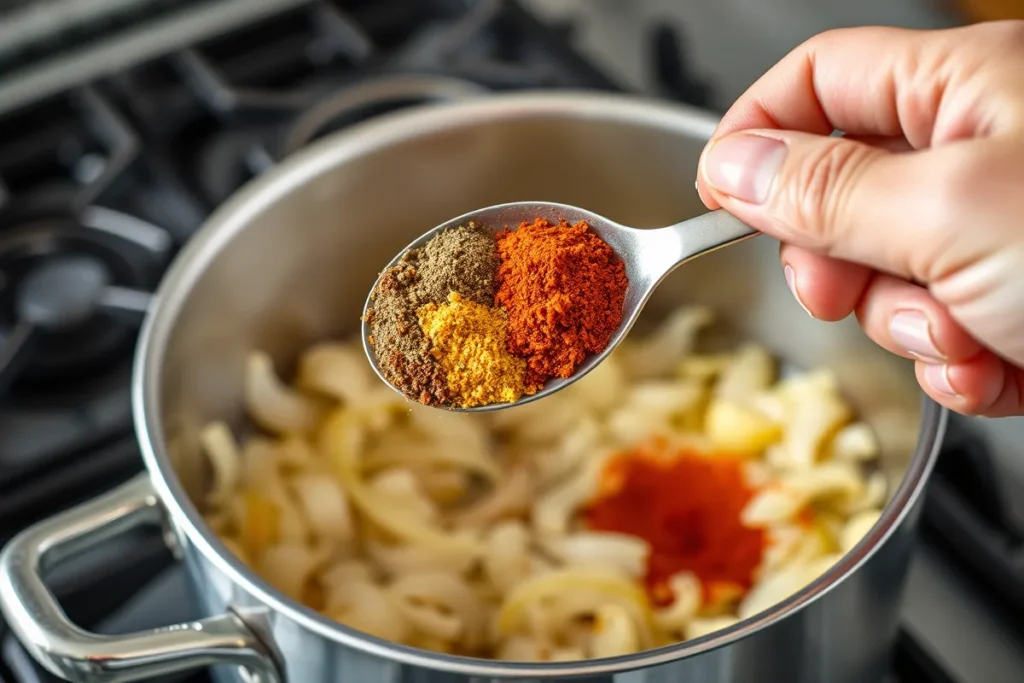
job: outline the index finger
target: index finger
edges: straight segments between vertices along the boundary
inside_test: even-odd
[[[723,117],[711,139],[745,130],[764,129],[791,130],[823,135],[839,130],[852,134],[905,139],[916,149],[948,140],[971,137],[992,123],[993,116],[986,105],[993,92],[981,86],[985,73],[1000,45],[1019,45],[1023,22],[998,22],[938,31],[924,31],[884,27],[838,29],[817,35],[793,50],[746,91]],[[703,199],[709,198],[697,180]]]
[[[782,129],[827,135],[835,129],[854,134],[890,137],[904,136],[916,149],[928,143],[942,97],[956,72],[970,71],[971,51],[971,34],[990,27],[971,26],[941,31],[923,31],[883,27],[866,27],[829,31],[815,36],[795,49],[750,87],[728,111],[717,128],[714,137],[749,129]]]

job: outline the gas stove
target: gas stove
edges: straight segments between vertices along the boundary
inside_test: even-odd
[[[120,0],[103,3],[9,0],[0,6],[0,544],[27,525],[126,480],[142,468],[131,427],[129,384],[132,349],[142,316],[167,264],[210,212],[243,184],[322,135],[388,111],[524,88],[622,89],[571,48],[574,24],[546,25],[511,0],[349,0]],[[1022,541],[998,501],[989,448],[967,423],[957,423],[927,500],[926,542],[911,574],[905,627],[893,650],[892,682],[995,683],[1024,677],[1024,652],[1013,615],[995,605],[1024,605],[1024,577],[1013,553]],[[99,632],[120,633],[193,619],[182,574],[157,534],[142,531],[93,550],[50,580],[72,620]],[[688,72],[680,34],[667,24],[653,29],[648,61],[662,95],[705,107],[710,89]],[[1000,638],[983,636],[988,663],[1001,663],[977,678],[947,648],[936,628],[956,601],[968,605],[953,624],[980,617]],[[25,683],[58,680],[38,668],[0,621],[0,683]],[[175,679],[197,683],[209,680],[205,671]]]

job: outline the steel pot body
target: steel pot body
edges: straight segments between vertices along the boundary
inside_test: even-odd
[[[714,253],[680,269],[661,286],[647,308],[650,318],[684,302],[708,302],[736,334],[758,339],[796,365],[834,367],[848,396],[883,438],[883,467],[901,482],[878,524],[850,554],[817,581],[778,606],[724,631],[683,644],[620,659],[560,664],[513,664],[444,656],[386,643],[341,627],[288,600],[235,560],[206,527],[191,499],[208,485],[196,443],[197,428],[211,417],[240,421],[244,357],[253,348],[265,349],[284,365],[314,340],[356,332],[361,305],[380,265],[424,230],[452,216],[486,205],[517,200],[549,200],[584,206],[625,224],[648,228],[666,225],[703,211],[692,184],[698,157],[716,119],[691,109],[617,96],[549,93],[508,95],[394,114],[320,141],[257,180],[222,207],[178,258],[165,280],[144,330],[137,359],[134,395],[138,435],[149,473],[102,499],[31,528],[8,546],[0,563],[0,597],[5,615],[32,653],[52,669],[76,681],[128,681],[159,672],[215,663],[224,681],[481,683],[495,679],[731,683],[861,683],[882,678],[897,625],[901,591],[920,511],[920,495],[937,452],[946,413],[918,393],[910,364],[886,355],[866,339],[853,322],[816,323],[792,300],[778,266],[777,244],[764,236]],[[187,570],[206,621],[113,639],[89,634],[69,625],[38,579],[38,572],[78,549],[137,523],[162,524]]]

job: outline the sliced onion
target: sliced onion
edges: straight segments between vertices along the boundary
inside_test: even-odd
[[[740,348],[734,358],[721,375],[714,389],[716,397],[743,404],[747,402],[751,396],[770,388],[775,376],[775,361],[764,348],[754,344],[747,344]]]
[[[838,561],[842,556],[837,553],[828,553],[804,559],[800,558],[765,576],[750,590],[740,603],[737,614],[740,619],[745,619],[761,612],[790,597],[814,581]]]
[[[452,523],[456,526],[467,526],[472,527],[490,524],[505,517],[522,515],[529,509],[533,488],[528,470],[523,466],[516,466],[504,477],[498,480],[496,488],[487,496],[471,506],[452,516]]]
[[[554,446],[544,449],[533,447],[525,449],[538,474],[541,486],[549,486],[568,475],[583,462],[585,458],[599,449],[602,435],[600,426],[597,420],[590,416],[585,416],[569,431],[560,437]]]
[[[257,557],[269,547],[277,543],[282,538],[281,527],[281,511],[278,505],[271,500],[255,491],[247,491],[241,499],[242,503],[241,526],[241,540],[247,555],[251,557]]]
[[[781,481],[783,487],[808,501],[836,498],[848,503],[857,501],[863,497],[865,492],[865,482],[857,464],[836,461],[821,464],[807,469],[796,470],[784,476]]]
[[[368,486],[360,477],[358,461],[352,447],[358,440],[353,434],[360,432],[357,415],[340,409],[330,417],[324,431],[325,442],[338,478],[350,497],[354,506],[374,523],[397,538],[436,549],[462,550],[479,554],[483,550],[477,541],[450,534],[421,520]]]
[[[378,473],[367,482],[373,491],[389,501],[394,506],[401,508],[411,515],[433,524],[439,517],[439,510],[432,500],[426,495],[413,471],[408,468],[392,468]]]
[[[275,453],[277,465],[281,468],[289,470],[300,470],[313,466],[317,460],[315,451],[307,439],[298,435],[288,435],[278,443]]]
[[[590,645],[590,655],[595,658],[602,658],[622,656],[635,653],[641,650],[637,625],[628,610],[621,605],[613,603],[599,605],[594,615],[593,634]]]
[[[738,610],[739,619],[745,619],[761,612],[786,599],[800,590],[806,585],[807,565],[795,563],[783,567],[777,571],[764,577],[756,583],[741,601]]]
[[[585,651],[581,647],[572,646],[568,647],[554,648],[550,650],[550,654],[546,661],[557,662],[579,661],[587,658]],[[598,657],[607,655],[594,655]]]
[[[589,409],[599,413],[607,412],[617,404],[626,391],[626,382],[625,373],[618,355],[613,353],[591,371],[588,375],[566,389],[567,396],[581,403]]]
[[[862,422],[858,422],[845,427],[836,434],[831,443],[831,455],[836,459],[861,462],[871,460],[878,457],[880,450],[877,438],[870,426]]]
[[[479,415],[472,415],[440,410],[416,404],[408,410],[412,427],[429,441],[439,443],[477,453],[489,453],[491,449],[491,438],[485,423]]]
[[[363,582],[374,583],[374,573],[371,567],[366,562],[359,560],[344,560],[333,564],[326,568],[320,573],[319,578],[327,596],[327,605],[332,603],[332,592],[344,586],[357,582]]]
[[[653,413],[665,416],[670,416],[686,412],[695,408],[704,396],[704,388],[702,384],[696,381],[672,380],[650,380],[635,385],[630,389],[626,397],[625,405],[647,414]]]
[[[817,533],[797,523],[790,524],[786,523],[767,527],[766,543],[762,558],[760,571],[766,573],[774,572],[789,560],[806,541],[807,535]]]
[[[670,577],[668,581],[668,587],[672,594],[673,600],[672,604],[665,608],[658,610],[655,614],[655,620],[663,630],[677,632],[685,632],[686,627],[697,615],[701,606],[702,594],[702,586],[698,577],[691,572],[680,572]]]
[[[352,541],[354,537],[354,524],[346,495],[334,478],[325,473],[309,472],[294,476],[291,480],[293,491],[314,533],[321,539],[343,543]]]
[[[395,603],[394,599],[379,586],[373,583],[364,581],[355,581],[338,587],[331,595],[331,600],[325,610],[327,616],[351,628],[385,640],[402,643],[409,639],[409,624]]]
[[[733,354],[727,353],[719,353],[717,354],[690,354],[683,358],[675,369],[676,375],[689,379],[694,379],[706,382],[714,379],[727,369],[733,361]]]
[[[310,540],[310,527],[300,508],[281,481],[276,486],[265,489],[266,497],[274,503],[278,510],[280,538],[283,541],[298,543],[304,543]]]
[[[208,497],[209,504],[215,505],[224,503],[237,489],[242,479],[242,462],[237,443],[227,423],[217,421],[209,424],[200,432],[200,442],[213,470],[213,485]]]
[[[657,412],[650,412],[638,407],[626,405],[612,411],[608,418],[606,425],[608,433],[615,443],[625,446],[630,446],[647,438],[667,436],[674,431],[670,415]]]
[[[693,306],[680,309],[666,318],[654,332],[642,341],[623,346],[620,351],[624,369],[628,376],[639,379],[667,376],[678,363],[693,350],[700,332],[714,321],[713,311],[707,306]]]
[[[325,561],[324,553],[304,545],[290,544],[282,544],[269,547],[262,553],[257,562],[257,570],[262,578],[289,597],[297,601],[301,601],[306,584]]]
[[[286,487],[286,481],[278,470],[278,445],[268,440],[257,438],[247,443],[244,453],[246,495],[249,499],[255,496],[264,499],[274,506],[278,540],[305,543],[309,538],[310,526],[303,512]]]
[[[272,440],[261,437],[254,437],[247,441],[242,452],[242,456],[244,471],[244,481],[247,488],[253,490],[280,489],[282,485],[277,467],[277,461],[278,445]]]
[[[440,571],[461,574],[469,570],[478,557],[476,551],[472,548],[453,547],[449,546],[435,547],[416,545],[390,545],[371,539],[366,539],[365,546],[367,554],[385,574],[392,577],[415,573]]]
[[[580,402],[564,396],[559,393],[544,400],[517,406],[513,409],[496,411],[488,415],[494,428],[509,435],[518,443],[550,443],[569,431],[586,415],[584,405]]]
[[[846,553],[853,549],[868,533],[880,519],[881,514],[881,510],[867,510],[856,515],[847,521],[840,535],[840,547],[843,553]]]
[[[771,526],[791,520],[803,509],[807,501],[806,497],[786,488],[779,486],[774,486],[759,491],[747,504],[741,512],[741,521],[745,527],[755,528]]]
[[[468,636],[465,623],[458,614],[446,613],[435,608],[396,599],[396,607],[408,623],[416,629],[428,635],[450,643],[463,636]],[[447,649],[436,646],[430,649]]]
[[[638,627],[641,647],[650,647],[654,642],[655,627],[646,594],[635,582],[616,574],[591,568],[570,567],[527,579],[514,588],[506,597],[499,611],[498,620],[499,634],[510,635],[524,619],[530,607],[580,590],[601,597],[602,603],[609,602],[621,605],[629,610]],[[594,604],[595,611],[599,604]]]
[[[327,343],[314,346],[303,353],[299,363],[297,384],[305,390],[317,392],[348,403],[356,403],[366,396],[375,385],[370,367],[364,353],[353,345],[332,343]]]
[[[464,471],[458,469],[429,467],[427,468],[417,468],[419,481],[424,491],[432,501],[444,505],[452,504],[463,499],[471,489],[471,476]]]
[[[482,476],[491,482],[497,482],[501,477],[501,469],[486,450],[477,450],[454,444],[447,444],[429,441],[409,433],[394,432],[382,435],[375,447],[361,460],[364,472],[396,466],[427,465],[440,465],[458,467]]]
[[[568,530],[570,522],[581,506],[596,495],[604,466],[614,452],[606,450],[594,454],[577,474],[544,494],[535,501],[531,513],[531,521],[535,530],[544,536],[563,535]]]
[[[642,539],[622,533],[587,531],[543,540],[540,545],[548,554],[568,565],[591,566],[595,565],[611,567],[636,580],[645,574],[647,561],[651,551],[650,545]]]
[[[301,394],[282,383],[274,371],[272,360],[266,353],[252,352],[248,357],[245,387],[245,399],[249,416],[261,427],[271,432],[280,434],[312,432],[318,426],[324,414],[321,405],[312,398]]]
[[[792,378],[782,383],[777,392],[786,404],[788,417],[783,445],[790,463],[797,468],[809,468],[817,462],[827,441],[848,422],[852,415],[850,407],[838,395],[838,381],[831,371],[822,369]]]
[[[537,638],[528,636],[517,635],[505,639],[499,646],[497,652],[498,658],[503,661],[536,662],[547,661],[552,648]]]
[[[440,625],[440,628],[420,628],[428,633],[440,636],[445,639],[454,639],[461,634],[463,643],[472,651],[478,650],[484,639],[484,628],[486,624],[484,607],[470,588],[462,580],[449,573],[425,573],[406,575],[395,580],[390,587],[390,592],[396,598],[398,606],[412,623]],[[449,636],[443,629],[454,629],[457,623],[459,630]]]
[[[531,573],[530,535],[524,524],[517,520],[510,520],[498,524],[491,530],[487,538],[487,550],[483,557],[484,572],[493,585],[503,594],[511,589],[520,581]]]

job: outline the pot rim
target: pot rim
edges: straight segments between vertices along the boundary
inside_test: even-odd
[[[339,165],[413,138],[475,124],[536,117],[555,116],[646,125],[708,138],[719,120],[704,110],[625,95],[591,92],[540,91],[502,94],[478,100],[429,105],[387,114],[326,137],[295,154],[242,189],[215,211],[179,254],[163,279],[141,331],[133,368],[132,405],[136,432],[148,474],[170,517],[207,560],[258,601],[330,641],[395,662],[469,676],[547,678],[615,673],[667,663],[722,647],[768,627],[818,599],[866,562],[897,528],[921,494],[937,456],[949,413],[924,394],[918,441],[906,474],[874,527],[857,546],[811,584],[773,607],[730,627],[693,640],[621,657],[560,663],[505,662],[436,653],[386,641],[345,627],[286,597],[243,565],[211,531],[180,483],[168,457],[159,408],[159,382],[170,333],[190,289],[212,261],[251,220],[295,188]]]

